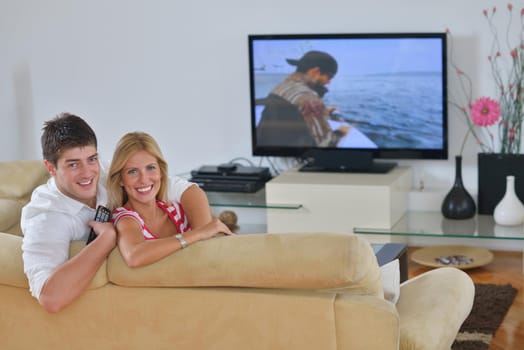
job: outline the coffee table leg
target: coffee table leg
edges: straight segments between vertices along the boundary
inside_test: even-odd
[[[408,261],[407,246],[406,248],[401,254],[399,257],[400,275],[400,279],[401,283],[407,280],[408,278]]]

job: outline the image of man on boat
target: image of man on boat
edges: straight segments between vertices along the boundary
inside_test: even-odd
[[[328,90],[326,86],[336,75],[338,68],[337,59],[325,52],[313,50],[307,52],[299,59],[286,58],[286,63],[297,68],[289,75],[271,90],[267,97],[255,100],[261,116],[256,129],[257,143],[262,146],[275,146],[328,147],[348,147],[349,134],[354,133],[356,142],[363,147],[376,148],[375,144],[337,115],[337,108],[333,106],[326,106],[323,99]]]

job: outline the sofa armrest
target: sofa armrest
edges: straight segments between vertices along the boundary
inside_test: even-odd
[[[194,244],[150,265],[132,269],[128,267],[116,248],[110,256],[108,263],[108,276],[110,281],[121,286],[188,287],[241,287],[307,289],[327,291],[349,291],[354,294],[368,294],[382,296],[382,288],[380,274],[375,256],[369,243],[356,235],[327,233],[295,233],[293,234],[262,234],[222,236]]]
[[[394,304],[383,299],[375,297],[362,295],[352,295],[344,294],[342,295],[337,295],[334,308],[337,339],[337,349],[399,349],[399,340],[400,336],[399,331],[400,318]]]
[[[470,313],[473,305],[475,290],[473,281],[465,272],[453,267],[442,267],[424,273],[401,284],[401,290],[397,308],[400,315],[400,333],[401,349],[410,349],[431,350],[450,349],[462,324]]]

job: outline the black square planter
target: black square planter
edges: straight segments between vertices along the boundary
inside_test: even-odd
[[[503,197],[506,191],[506,178],[509,174],[515,176],[515,191],[520,200],[524,203],[524,154],[508,154],[486,153],[478,153],[478,214],[492,215],[496,206]]]

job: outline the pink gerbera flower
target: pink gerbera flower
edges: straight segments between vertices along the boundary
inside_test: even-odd
[[[501,114],[500,109],[500,103],[488,97],[482,97],[477,99],[474,103],[470,105],[472,122],[479,126],[488,126],[493,124],[499,119]]]

